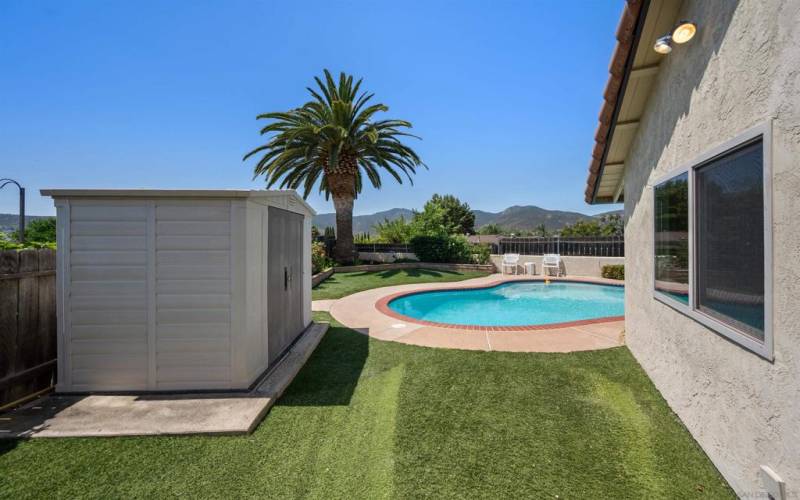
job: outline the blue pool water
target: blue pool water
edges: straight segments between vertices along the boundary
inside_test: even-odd
[[[570,282],[514,282],[489,288],[424,292],[398,297],[387,304],[393,311],[409,317],[434,322],[463,325],[498,326],[516,326],[549,324],[624,315],[624,287]]]

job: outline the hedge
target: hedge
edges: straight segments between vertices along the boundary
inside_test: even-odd
[[[468,263],[485,264],[489,262],[490,249],[488,245],[480,245],[470,244],[463,236],[415,236],[410,242],[412,251],[420,261],[436,263]]]
[[[601,271],[602,277],[612,279],[620,280],[624,280],[624,265],[603,265]]]

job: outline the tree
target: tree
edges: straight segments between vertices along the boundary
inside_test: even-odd
[[[415,234],[433,236],[437,235],[468,234],[474,234],[475,216],[468,204],[451,195],[443,195],[434,194],[430,200],[425,204],[421,212],[415,212],[412,223]]]
[[[26,224],[25,231],[25,240],[30,242],[39,243],[56,243],[56,217],[45,217],[47,218],[36,219],[32,220]],[[18,231],[16,231],[13,236],[18,240]]]
[[[497,224],[493,223],[489,223],[479,228],[478,234],[485,235],[500,235],[504,234],[504,229]]]
[[[602,236],[624,236],[624,222],[622,217],[617,214],[607,214],[600,217],[602,229]]]
[[[622,218],[616,214],[611,214],[592,219],[578,220],[573,224],[564,226],[559,234],[563,237],[571,237],[590,236],[594,237],[603,236],[623,236],[623,227]]]
[[[563,227],[559,234],[563,237],[595,236],[601,236],[601,229],[598,220],[594,219],[586,219],[584,220],[579,220],[572,224],[569,224]]]
[[[377,241],[381,243],[391,243],[396,244],[403,243],[407,243],[411,240],[412,234],[412,226],[407,222],[403,216],[390,221],[387,217],[383,222],[378,223],[373,227],[376,231],[377,235]]]
[[[367,232],[362,232],[364,233],[360,233],[354,234],[354,243],[365,244],[374,242],[373,241],[371,235]]]
[[[406,137],[417,137],[405,131],[413,126],[410,122],[396,119],[375,120],[375,114],[389,110],[385,104],[368,104],[375,94],[359,91],[363,79],[354,82],[353,76],[340,73],[338,84],[326,68],[323,80],[315,76],[317,89],[307,88],[313,99],[301,107],[290,111],[261,114],[256,118],[270,121],[260,132],[269,137],[268,141],[245,155],[244,160],[257,155],[262,155],[254,169],[255,176],[265,175],[268,188],[278,183],[281,188],[301,189],[306,198],[315,186],[328,198],[332,198],[336,213],[337,238],[335,257],[339,262],[351,262],[353,258],[353,241],[352,224],[354,200],[361,191],[365,178],[376,188],[381,188],[380,170],[387,172],[399,183],[403,182],[402,173],[412,182],[417,167],[425,165],[414,151],[401,141]]]

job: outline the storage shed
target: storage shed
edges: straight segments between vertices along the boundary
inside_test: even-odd
[[[311,322],[311,218],[315,211],[293,191],[205,190],[118,190],[46,189],[40,193],[54,198],[57,211],[58,392],[246,389],[271,367]]]

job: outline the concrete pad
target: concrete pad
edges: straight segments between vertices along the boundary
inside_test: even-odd
[[[155,393],[132,395],[51,395],[0,415],[0,438],[93,437],[199,434],[247,434],[252,432],[289,385],[321,340],[328,328],[328,323],[312,323],[276,367],[270,371],[256,389],[248,393],[213,393],[203,394],[187,393],[181,394]]]
[[[312,301],[312,311],[329,312],[331,307],[336,300],[337,299],[326,299],[322,300],[316,300]]]
[[[251,432],[270,408],[270,398],[264,397],[213,395],[185,395],[121,395],[51,396],[11,412],[9,420],[0,421],[0,436],[5,437],[88,437],[201,434],[231,434]]]
[[[274,403],[284,392],[302,368],[316,348],[329,327],[329,323],[313,323],[296,342],[276,367],[271,371],[255,389],[251,394],[266,397]]]

